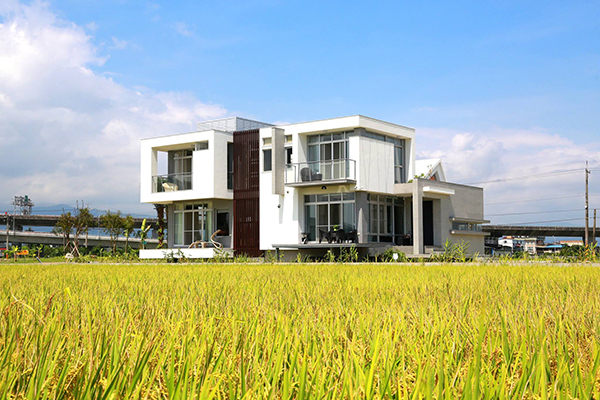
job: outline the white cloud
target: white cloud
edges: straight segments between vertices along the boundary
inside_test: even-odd
[[[178,33],[183,36],[191,36],[193,33],[194,27],[190,28],[185,22],[177,22],[174,26],[177,33]]]
[[[112,37],[112,44],[110,48],[113,49],[122,50],[126,48],[129,44],[129,42],[124,40],[121,40],[115,37]]]
[[[107,62],[108,56],[100,53],[91,36],[81,27],[59,18],[50,11],[46,3],[37,2],[27,5],[13,2],[0,5],[0,80],[0,179],[3,188],[0,203],[8,203],[13,196],[27,194],[39,203],[73,203],[75,199],[83,199],[98,208],[124,207],[124,211],[147,209],[139,205],[139,142],[140,138],[193,130],[196,121],[225,116],[226,110],[220,106],[202,103],[190,93],[156,92],[145,89],[132,90],[112,80],[109,74],[95,73],[93,68]],[[122,47],[127,44],[114,38],[113,43]]]
[[[96,31],[98,28],[98,26],[96,22],[93,21],[85,25],[85,28],[90,31]]]
[[[486,131],[474,132],[463,132],[455,130],[428,128],[417,128],[418,158],[442,157],[447,179],[452,182],[473,184],[484,188],[485,203],[495,203],[485,208],[486,215],[516,212],[553,211],[580,208],[582,212],[537,214],[497,217],[491,218],[493,223],[525,222],[583,217],[584,168],[586,159],[590,161],[590,167],[600,168],[600,142],[584,144],[578,144],[559,135],[550,133],[540,128],[515,130],[496,127]],[[596,181],[591,184],[591,192],[600,192],[600,182]],[[551,175],[522,181],[521,177],[543,174]],[[579,221],[564,221],[565,224],[583,224]],[[580,171],[564,173],[560,172],[579,168]],[[572,196],[576,197],[561,200],[555,197]],[[533,202],[522,202],[530,199],[540,199]]]

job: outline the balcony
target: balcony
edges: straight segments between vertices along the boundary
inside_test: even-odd
[[[343,184],[356,182],[356,161],[349,159],[337,159],[335,160],[329,160],[288,164],[285,176],[285,185],[294,187],[307,186],[311,186],[323,184]]]
[[[192,190],[192,173],[190,172],[188,173],[180,173],[161,175],[156,175],[152,177],[152,193],[171,192],[185,190]]]

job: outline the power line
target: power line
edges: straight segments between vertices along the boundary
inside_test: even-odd
[[[562,210],[548,211],[528,212],[505,213],[503,214],[491,214],[485,216],[487,217],[501,216],[518,215],[525,215],[540,214],[553,213],[568,212],[581,211],[581,209],[572,209],[570,210]]]
[[[575,165],[581,165],[581,162],[574,162],[570,163],[557,163],[546,165],[538,165],[534,167],[524,168],[522,168],[507,170],[502,171],[506,173],[515,172],[520,172],[530,170],[540,170],[547,169],[555,167],[562,167],[566,169],[577,169],[575,168],[570,168],[568,167],[573,167]],[[600,169],[600,167],[594,167],[592,168],[599,169]],[[579,168],[583,169],[586,167],[580,167]]]
[[[584,196],[581,194],[576,194],[578,195],[563,196],[559,197],[543,198],[530,199],[520,200],[501,202],[490,203],[486,203],[485,206],[492,205],[507,204],[518,203],[529,202],[538,201],[553,200],[571,198],[579,197]],[[600,195],[600,193],[598,194],[595,195]],[[592,195],[594,194],[589,194]]]
[[[540,174],[521,176],[520,177],[504,178],[495,179],[495,180],[475,182],[466,183],[466,185],[482,184],[487,183],[497,183],[524,180],[557,176],[572,174],[577,172],[581,172],[583,170],[579,167],[578,169],[566,170]]]
[[[564,219],[558,220],[553,220],[539,221],[527,222],[511,223],[501,224],[504,225],[518,225],[537,224],[541,223],[560,222],[582,220],[585,218],[581,217],[579,218]]]

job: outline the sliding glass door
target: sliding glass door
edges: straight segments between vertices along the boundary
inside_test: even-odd
[[[193,243],[200,240],[205,241],[209,241],[214,230],[213,225],[213,210],[208,208],[208,204],[176,204],[174,212],[174,246],[188,246]]]
[[[305,206],[306,226],[305,231],[309,240],[312,241],[318,240],[319,232],[328,232],[337,229],[343,229],[346,233],[356,229],[356,223],[355,200],[354,193],[348,193],[338,194],[312,195],[305,196]]]

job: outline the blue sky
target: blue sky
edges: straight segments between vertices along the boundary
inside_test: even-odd
[[[585,159],[600,168],[600,1],[457,1],[453,2],[351,1],[181,1],[177,2],[77,1],[24,2],[5,0],[0,5],[0,73],[0,174],[7,191],[0,203],[8,203],[13,195],[26,193],[41,203],[71,203],[82,198],[99,208],[120,209],[131,212],[152,212],[149,206],[139,204],[139,138],[192,130],[196,121],[236,114],[268,122],[295,122],[355,114],[362,114],[416,128],[419,157],[443,157],[449,179],[459,182],[475,182],[583,167]],[[581,205],[583,173],[514,183],[484,184],[490,204],[489,213],[574,209],[573,200],[517,204],[510,201],[578,194],[576,207]],[[494,222],[513,222],[521,216],[494,218]],[[591,190],[600,194],[600,170]],[[525,216],[521,219],[550,219],[547,215]],[[573,212],[564,218],[582,215]]]
[[[162,91],[189,91],[206,101],[223,105],[229,110],[269,121],[298,121],[361,113],[414,126],[438,125],[448,128],[483,128],[500,124],[508,128],[545,127],[578,141],[589,141],[598,134],[600,97],[600,2],[582,2],[401,2],[315,1],[292,2],[276,1],[221,1],[153,2],[59,1],[52,4],[65,18],[84,26],[92,22],[98,27],[93,33],[96,43],[104,43],[111,58],[97,71],[113,73],[116,81],[128,86],[142,86]],[[128,42],[123,52],[110,50],[113,38]]]

